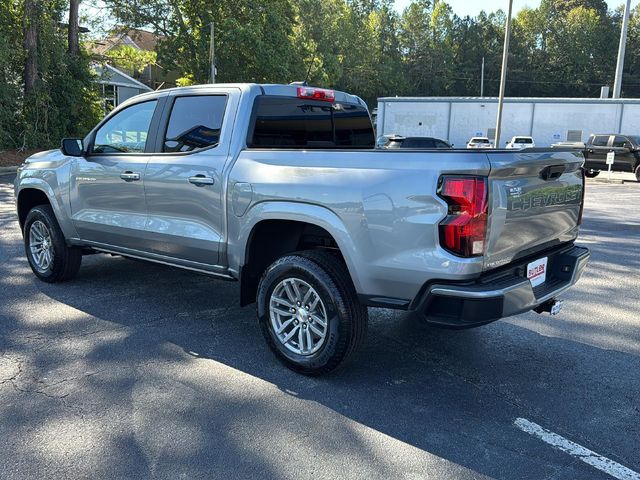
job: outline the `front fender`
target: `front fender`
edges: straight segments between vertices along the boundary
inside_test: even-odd
[[[333,237],[339,247],[348,269],[357,292],[363,292],[362,283],[357,266],[361,264],[362,260],[349,233],[341,219],[333,211],[321,206],[307,203],[284,201],[265,201],[253,205],[240,219],[237,234],[229,235],[228,250],[229,266],[234,270],[239,270],[246,260],[247,246],[251,232],[258,223],[265,220],[285,220],[303,222],[315,225],[324,229]]]
[[[48,199],[60,227],[67,241],[78,237],[77,232],[71,220],[69,213],[68,204],[64,202],[68,197],[68,184],[61,187],[58,183],[55,173],[51,171],[39,173],[46,173],[46,179],[26,173],[28,172],[32,173],[37,171],[26,170],[18,174],[21,176],[16,180],[15,197],[16,195],[16,207],[18,207],[20,200],[20,195],[29,189],[38,190],[45,194]],[[50,182],[54,183],[53,187]],[[64,190],[65,186],[67,190]]]

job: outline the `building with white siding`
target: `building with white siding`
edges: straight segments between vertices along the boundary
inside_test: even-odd
[[[120,70],[108,64],[97,64],[92,67],[96,75],[95,82],[99,87],[99,93],[103,101],[105,115],[118,105],[128,99],[136,95],[152,91],[150,87],[131,77]]]
[[[545,146],[564,141],[586,141],[591,133],[613,133],[640,134],[640,99],[544,98],[506,98],[504,104],[502,130],[500,142],[502,147],[514,135],[532,136],[537,146]],[[471,136],[485,136],[494,139],[498,98],[460,97],[384,97],[378,99],[376,124],[378,136],[394,134],[406,136],[427,136],[441,138],[458,147],[464,147]]]

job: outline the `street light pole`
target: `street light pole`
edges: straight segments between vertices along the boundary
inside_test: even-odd
[[[215,38],[214,22],[212,21],[210,24],[210,79],[211,83],[215,83]]]
[[[484,81],[485,61],[485,57],[483,56],[482,58],[481,75],[480,93],[480,97],[483,97],[484,95]]]
[[[498,108],[496,126],[495,140],[494,147],[499,148],[501,130],[502,114],[503,109],[505,85],[506,81],[507,65],[509,45],[510,35],[513,0],[509,0],[508,14],[506,19],[505,34],[502,63],[501,72],[501,78],[498,102]]]
[[[624,63],[625,52],[626,46],[628,25],[630,13],[630,4],[631,0],[626,0],[626,4],[623,16],[620,40],[618,54],[612,98],[620,98]]]

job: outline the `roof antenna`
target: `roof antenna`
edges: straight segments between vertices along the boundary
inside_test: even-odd
[[[310,71],[313,65],[317,51],[317,45],[315,50],[311,61],[304,81],[294,81],[289,83],[289,85],[306,86],[309,84],[307,83],[310,73]]]

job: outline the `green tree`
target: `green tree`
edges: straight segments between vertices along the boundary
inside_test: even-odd
[[[291,40],[294,28],[294,8],[289,0],[274,0],[268,3],[258,3],[247,0],[223,1],[212,2],[208,0],[141,0],[137,2],[126,0],[107,0],[107,4],[118,22],[130,27],[152,27],[154,31],[162,36],[162,40],[158,45],[158,61],[165,68],[178,71],[185,77],[191,77],[196,83],[206,83],[209,78],[209,24],[215,22],[216,65],[218,72],[217,81],[224,82],[244,81],[263,82],[287,82],[302,75],[303,65]]]
[[[622,86],[622,92],[624,96],[633,97],[640,97],[640,4],[631,12],[628,33],[628,39],[626,48],[625,63],[625,67]]]
[[[113,65],[131,75],[142,72],[148,65],[152,65],[156,63],[157,56],[156,52],[137,49],[129,45],[121,45],[109,50],[106,54],[106,56]]]
[[[69,52],[68,33],[65,20],[69,4],[62,0],[43,2],[30,0],[0,3],[0,148],[42,147],[57,146],[62,137],[84,135],[95,123],[99,117],[88,58],[82,52]]]

